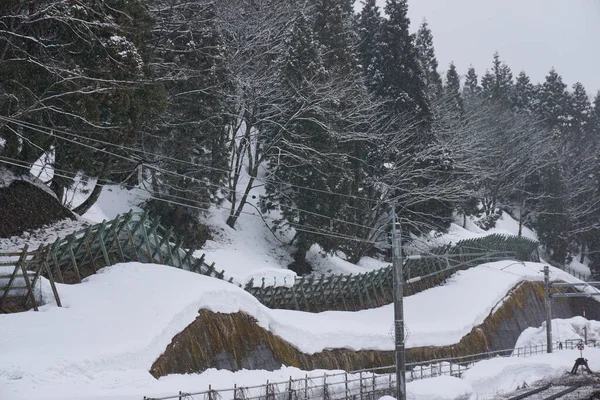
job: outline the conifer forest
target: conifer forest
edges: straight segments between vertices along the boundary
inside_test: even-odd
[[[304,256],[314,243],[326,251],[341,251],[353,262],[386,244],[393,208],[399,218],[404,239],[447,230],[452,222],[476,215],[482,228],[493,226],[501,211],[510,213],[520,224],[535,229],[550,263],[562,266],[574,257],[587,258],[593,275],[600,279],[600,93],[587,93],[582,83],[565,82],[551,66],[543,82],[532,82],[525,71],[512,71],[499,53],[491,54],[489,69],[458,71],[454,64],[438,65],[433,44],[435,39],[426,21],[412,34],[406,0],[388,0],[381,9],[374,0],[366,0],[361,12],[354,11],[354,0],[7,0],[0,2],[0,166],[22,174],[40,161],[52,167],[51,190],[70,207],[68,193],[75,185],[89,192],[87,200],[71,209],[81,215],[93,205],[105,185],[143,186],[152,193],[146,207],[193,242],[203,229],[196,221],[211,206],[227,207],[227,223],[231,228],[245,211],[262,215],[274,232],[293,228],[294,263],[289,267],[301,274],[311,270]],[[250,191],[257,186],[264,189],[258,202],[251,203]]]

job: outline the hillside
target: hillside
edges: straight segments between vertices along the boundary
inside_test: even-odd
[[[75,216],[61,205],[52,191],[40,180],[28,175],[18,175],[0,166],[0,239],[23,235],[24,232],[34,230],[43,226],[67,219],[74,220]]]
[[[43,283],[42,296],[48,302],[39,313],[31,312],[0,316],[0,347],[4,351],[0,363],[0,389],[11,399],[61,397],[66,387],[73,398],[103,397],[130,399],[182,390],[202,390],[196,375],[172,375],[156,380],[149,373],[151,366],[175,336],[193,321],[201,310],[227,314],[242,312],[255,318],[260,327],[273,333],[306,354],[314,354],[327,349],[372,350],[388,351],[394,348],[389,331],[394,317],[391,306],[357,312],[330,312],[315,314],[283,310],[269,310],[243,291],[232,285],[199,275],[164,266],[130,263],[110,267],[76,285],[58,285],[64,308],[57,308],[52,302],[52,295],[47,283]],[[506,291],[522,279],[539,279],[539,264],[516,265],[503,262],[478,267],[459,274],[448,285],[406,298],[406,319],[410,332],[407,347],[453,344],[485,318],[492,309],[498,307]],[[214,385],[223,377],[214,379],[218,371],[208,371],[198,376],[203,381]],[[256,380],[272,379],[284,370],[273,374],[256,371]],[[481,289],[465,297],[459,294],[469,292],[475,281]],[[566,274],[553,270],[558,277],[569,279]],[[527,342],[532,342],[529,332]]]
[[[47,281],[42,280],[41,298],[46,302],[39,313],[31,312],[0,316],[0,391],[11,399],[40,398],[109,398],[138,399],[146,395],[171,394],[183,389],[193,391],[205,390],[207,384],[223,388],[250,383],[255,384],[297,376],[323,374],[322,369],[309,372],[276,363],[274,372],[243,370],[235,373],[210,369],[201,373],[168,375],[156,380],[150,373],[154,363],[169,347],[174,337],[192,323],[203,310],[230,315],[241,312],[255,319],[260,328],[273,334],[304,354],[313,355],[332,350],[388,352],[394,348],[390,331],[393,320],[392,305],[358,312],[327,312],[316,314],[285,310],[268,310],[247,293],[231,284],[166,266],[129,263],[106,268],[76,285],[58,285],[64,308],[55,307]],[[405,298],[406,323],[410,334],[407,339],[408,350],[426,346],[453,346],[509,300],[505,295],[522,281],[540,281],[542,264],[501,261],[458,272],[443,285]],[[207,220],[213,232],[221,232],[203,248],[207,258],[241,281],[293,279],[293,273],[283,268],[287,261],[285,250],[264,225],[253,223],[251,217],[242,219],[235,231],[222,226],[223,213],[215,208]],[[496,367],[475,367],[462,379],[449,377],[431,378],[444,387],[445,398],[455,398],[461,393],[489,393],[490,387],[510,391],[516,387],[506,382],[515,371],[503,372],[500,377],[495,369],[505,365],[499,361]],[[87,218],[108,218],[124,211],[139,197],[115,187],[106,191]],[[358,266],[349,264],[338,256],[323,254],[315,247],[310,252],[321,273],[366,271],[388,264],[367,258]],[[434,238],[437,244],[487,234],[471,225],[472,232],[454,225],[448,235]],[[570,355],[555,355],[551,367],[541,370],[534,364],[539,377],[558,373],[572,360]],[[408,384],[409,392],[427,399],[427,393],[441,393],[423,382],[415,381]],[[516,223],[504,214],[494,232],[510,232]],[[553,279],[578,282],[563,271],[552,269]],[[519,379],[531,381],[535,376],[527,366],[518,373]],[[535,335],[528,333],[519,343],[533,343]],[[13,238],[12,246],[17,247],[19,242]],[[45,340],[37,340],[41,333]]]

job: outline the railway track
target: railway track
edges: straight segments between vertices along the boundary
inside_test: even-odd
[[[565,400],[570,399],[597,399],[598,389],[588,384],[583,384],[568,385],[555,385],[549,384],[533,389],[527,391],[509,398],[506,400],[552,400],[561,399]]]

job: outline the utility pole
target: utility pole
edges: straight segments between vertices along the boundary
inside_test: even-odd
[[[549,266],[544,266],[544,283],[545,297],[546,319],[546,325],[547,347],[547,353],[552,353],[552,324],[551,326],[552,318],[552,310],[551,306],[552,300],[552,295],[551,291],[552,287],[550,283]]]
[[[587,318],[586,321],[586,325],[584,325],[584,342],[586,346],[587,344]],[[586,318],[585,309],[584,305],[583,307],[582,305],[582,313],[584,318]]]
[[[403,291],[403,267],[401,249],[401,234],[400,227],[397,228],[397,218],[394,204],[392,215],[392,256],[394,272],[394,310],[395,342],[395,355],[397,390],[396,393],[396,400],[406,400],[406,380],[405,382],[406,365],[404,335]]]

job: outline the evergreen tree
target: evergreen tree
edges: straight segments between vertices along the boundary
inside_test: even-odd
[[[356,64],[356,56],[353,49],[357,40],[352,29],[352,2],[348,0],[311,0],[315,2],[314,10],[315,12],[314,29],[316,37],[320,44],[324,46],[324,64],[329,68],[335,68],[344,73],[350,73],[354,68]]]
[[[423,73],[423,78],[430,98],[434,98],[438,96],[442,93],[442,81],[440,75],[437,70],[438,65],[433,44],[433,36],[425,19],[420,26],[417,32],[415,43],[419,58],[420,67]]]
[[[592,139],[596,146],[600,146],[600,90],[594,99],[590,113],[590,121],[588,127],[588,136]]]
[[[494,77],[492,73],[488,70],[486,69],[485,73],[482,78],[481,81],[481,90],[480,92],[482,96],[487,99],[491,99],[494,89]]]
[[[452,102],[452,109],[456,110],[456,113],[461,117],[464,113],[464,109],[463,102],[460,89],[460,79],[457,72],[456,67],[452,61],[446,74],[446,83],[444,89],[445,94]]]
[[[573,85],[573,92],[569,96],[568,111],[569,115],[568,120],[568,137],[569,147],[572,152],[569,156],[576,156],[581,153],[586,149],[592,146],[591,139],[587,137],[592,107],[584,87],[579,81]]]
[[[514,110],[527,114],[532,114],[535,102],[535,87],[530,81],[530,79],[524,71],[521,71],[517,77],[511,96],[511,105]]]
[[[381,34],[383,23],[379,8],[376,4],[376,0],[367,0],[358,17],[357,27],[359,40],[358,49],[358,58],[361,69],[365,77],[366,84],[371,93],[382,87],[382,52],[383,46]]]
[[[482,90],[478,83],[478,77],[473,66],[470,66],[466,75],[464,85],[463,91],[465,96],[476,95]]]
[[[266,196],[261,200],[266,209],[278,207],[283,215],[278,227],[288,226],[295,229],[294,246],[294,263],[288,267],[301,274],[312,271],[305,259],[307,251],[316,242],[326,251],[336,250],[344,241],[344,234],[351,232],[341,221],[355,218],[351,213],[347,198],[336,194],[354,194],[364,187],[364,172],[358,167],[368,147],[359,143],[366,127],[370,125],[361,101],[369,98],[352,77],[337,73],[335,68],[328,69],[325,63],[327,50],[317,39],[311,25],[303,15],[299,15],[287,41],[287,47],[278,61],[279,69],[276,89],[285,95],[281,104],[271,105],[277,112],[273,119],[260,127],[269,161],[270,173]],[[315,201],[316,196],[326,191],[333,194]]]
[[[505,105],[510,104],[510,99],[512,87],[512,73],[509,67],[505,63],[501,61],[498,52],[495,52],[493,58],[493,66],[491,72],[486,70],[486,75],[483,77],[482,82],[483,93],[487,98]]]
[[[536,89],[537,97],[535,110],[537,115],[546,125],[551,130],[555,128],[562,130],[566,121],[567,109],[567,94],[565,90],[567,86],[563,83],[562,79],[552,67],[546,78],[544,83]]]
[[[424,128],[431,124],[431,112],[427,98],[427,91],[414,42],[415,38],[409,31],[410,21],[407,15],[408,9],[407,0],[386,0],[385,11],[389,18],[383,22],[382,41],[386,51],[382,55],[382,80],[375,93],[387,101],[390,107],[390,113],[397,115],[407,114],[416,118]]]
[[[157,104],[162,96],[140,82],[147,81],[147,57],[146,36],[153,23],[145,7],[140,1],[123,2],[119,0],[64,2],[41,0],[33,2],[9,1],[0,3],[2,54],[0,58],[0,116],[12,118],[12,122],[0,121],[0,142],[4,142],[0,154],[30,165],[43,154],[54,154],[54,168],[106,179],[117,164],[109,152],[120,153],[120,157],[130,157],[119,146],[134,144],[141,123]],[[73,180],[55,175],[50,186],[60,199]],[[101,186],[96,185],[89,200],[76,212],[84,212],[100,194]],[[101,139],[116,145],[109,150],[93,139]],[[23,122],[42,126],[41,131],[26,127]],[[127,169],[133,169],[136,162],[128,162]],[[81,137],[73,141],[72,133]]]
[[[223,35],[220,29],[214,1],[203,1],[171,0],[171,7],[164,7],[163,0],[157,0],[151,4],[157,24],[152,37],[154,51],[152,62],[155,80],[161,83],[170,100],[160,118],[147,121],[146,130],[151,134],[144,136],[144,142],[153,152],[187,162],[179,163],[158,157],[150,164],[161,169],[149,168],[154,184],[155,196],[168,201],[176,200],[177,204],[160,201],[149,202],[151,211],[161,216],[164,222],[186,237],[187,245],[200,246],[205,238],[203,228],[198,225],[199,208],[206,208],[221,201],[220,188],[225,187],[228,165],[227,143],[229,119],[228,100],[231,88],[231,77],[227,66]],[[173,21],[179,22],[173,27]]]
[[[557,162],[547,166],[542,172],[540,178],[540,188],[543,195],[540,201],[540,210],[534,225],[541,244],[545,246],[546,250],[549,254],[549,261],[554,265],[559,266],[563,266],[570,261],[571,257],[569,232],[571,227],[568,213],[567,190],[565,186],[565,179],[561,164]],[[554,159],[560,159],[560,153],[555,151],[553,155]],[[557,132],[555,136],[560,136]],[[559,137],[555,140],[559,142]]]
[[[593,227],[584,235],[584,242],[587,246],[587,254],[589,258],[589,266],[593,279],[596,280],[600,279],[600,211],[596,208],[594,213],[588,217],[590,224]],[[593,172],[591,178],[591,187],[594,189],[590,195],[592,202],[596,202],[600,201],[600,159],[598,150],[600,146],[596,143]],[[596,97],[594,110],[599,112],[596,116],[600,117],[600,93]],[[596,133],[600,133],[599,129]],[[582,256],[586,253],[582,252]]]

